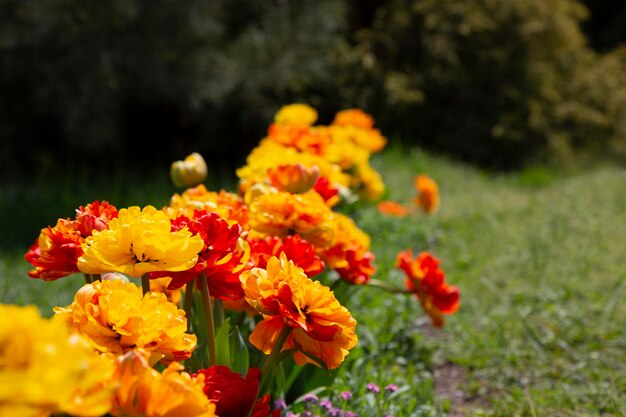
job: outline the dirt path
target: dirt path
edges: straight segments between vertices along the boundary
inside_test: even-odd
[[[473,396],[466,392],[468,381],[467,370],[463,367],[450,362],[446,362],[435,367],[433,375],[435,386],[435,391],[437,399],[446,399],[450,401],[450,409],[446,417],[467,417],[474,416],[478,412],[489,408],[489,404],[483,399]]]
[[[467,377],[466,370],[462,367],[449,362],[437,366],[434,370],[434,377],[436,396],[439,399],[449,399],[451,407],[448,417],[460,417],[468,415],[463,412],[465,405],[465,394],[462,388],[467,384]]]

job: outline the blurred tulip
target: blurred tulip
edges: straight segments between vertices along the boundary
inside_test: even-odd
[[[272,186],[276,187],[279,191],[286,191],[292,193],[303,193],[309,190],[314,186],[320,175],[319,169],[315,164],[311,167],[307,167],[301,164],[293,164],[289,165],[282,165],[268,169],[268,177]]]
[[[172,163],[170,174],[172,181],[175,186],[183,188],[184,187],[193,187],[198,185],[206,179],[208,171],[206,163],[201,155],[197,153],[193,153],[186,157],[184,161],[176,161]]]
[[[292,104],[283,106],[277,113],[274,120],[276,124],[298,126],[311,126],[317,119],[318,115],[316,110],[312,107],[306,104]]]

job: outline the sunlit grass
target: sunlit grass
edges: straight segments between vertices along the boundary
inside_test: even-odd
[[[541,172],[541,181],[532,181],[533,173],[496,177],[430,157],[418,151],[408,153],[395,150],[379,161],[393,196],[405,202],[410,198],[412,176],[420,172],[428,173],[441,184],[442,210],[427,221],[427,243],[412,235],[410,223],[422,220],[402,220],[405,238],[398,236],[397,245],[427,248],[441,258],[449,280],[462,288],[462,307],[458,315],[449,320],[445,338],[441,345],[446,357],[471,369],[468,394],[492,400],[494,415],[622,415],[626,412],[626,310],[624,296],[626,284],[626,195],[626,171],[615,168],[605,168],[566,177]],[[376,219],[364,226],[375,229]],[[376,249],[384,252],[388,242]]]

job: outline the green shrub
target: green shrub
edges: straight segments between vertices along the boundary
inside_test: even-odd
[[[565,103],[560,107],[561,122],[560,129],[570,133],[569,139],[554,144],[575,160],[595,160],[606,158],[622,163],[626,162],[626,49],[622,47],[601,56],[588,52],[580,68],[564,88]]]
[[[321,0],[198,1],[136,0],[106,2],[82,2],[75,0],[0,0],[0,90],[0,162],[5,180],[35,171],[44,176],[81,163],[91,171],[96,167],[106,172],[112,167],[162,167],[192,151],[200,151],[211,164],[227,164],[229,173],[259,140],[277,108],[293,101],[308,102],[317,108],[324,123],[340,108],[358,106],[373,114],[383,131],[391,137],[404,137],[426,147],[494,168],[512,168],[549,159],[570,163],[608,153],[622,160],[626,159],[625,51],[619,50],[601,56],[589,49],[579,26],[588,13],[576,0]]]
[[[419,0],[411,2],[390,1],[380,4],[372,20],[355,32],[352,46],[344,62],[350,73],[360,73],[361,84],[341,93],[348,99],[374,109],[386,131],[395,131],[424,145],[484,165],[499,168],[517,167],[527,162],[555,158],[560,161],[571,161],[573,156],[603,147],[609,142],[617,149],[624,144],[622,91],[626,85],[623,75],[624,61],[622,52],[600,57],[590,50],[580,29],[580,22],[587,17],[586,9],[574,0]]]

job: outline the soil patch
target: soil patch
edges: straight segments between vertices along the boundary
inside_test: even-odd
[[[489,409],[488,403],[483,399],[473,396],[466,392],[468,382],[467,369],[451,362],[446,362],[435,367],[433,375],[435,386],[435,392],[437,399],[446,399],[450,401],[450,408],[447,417],[463,417],[474,416],[476,411]]]

